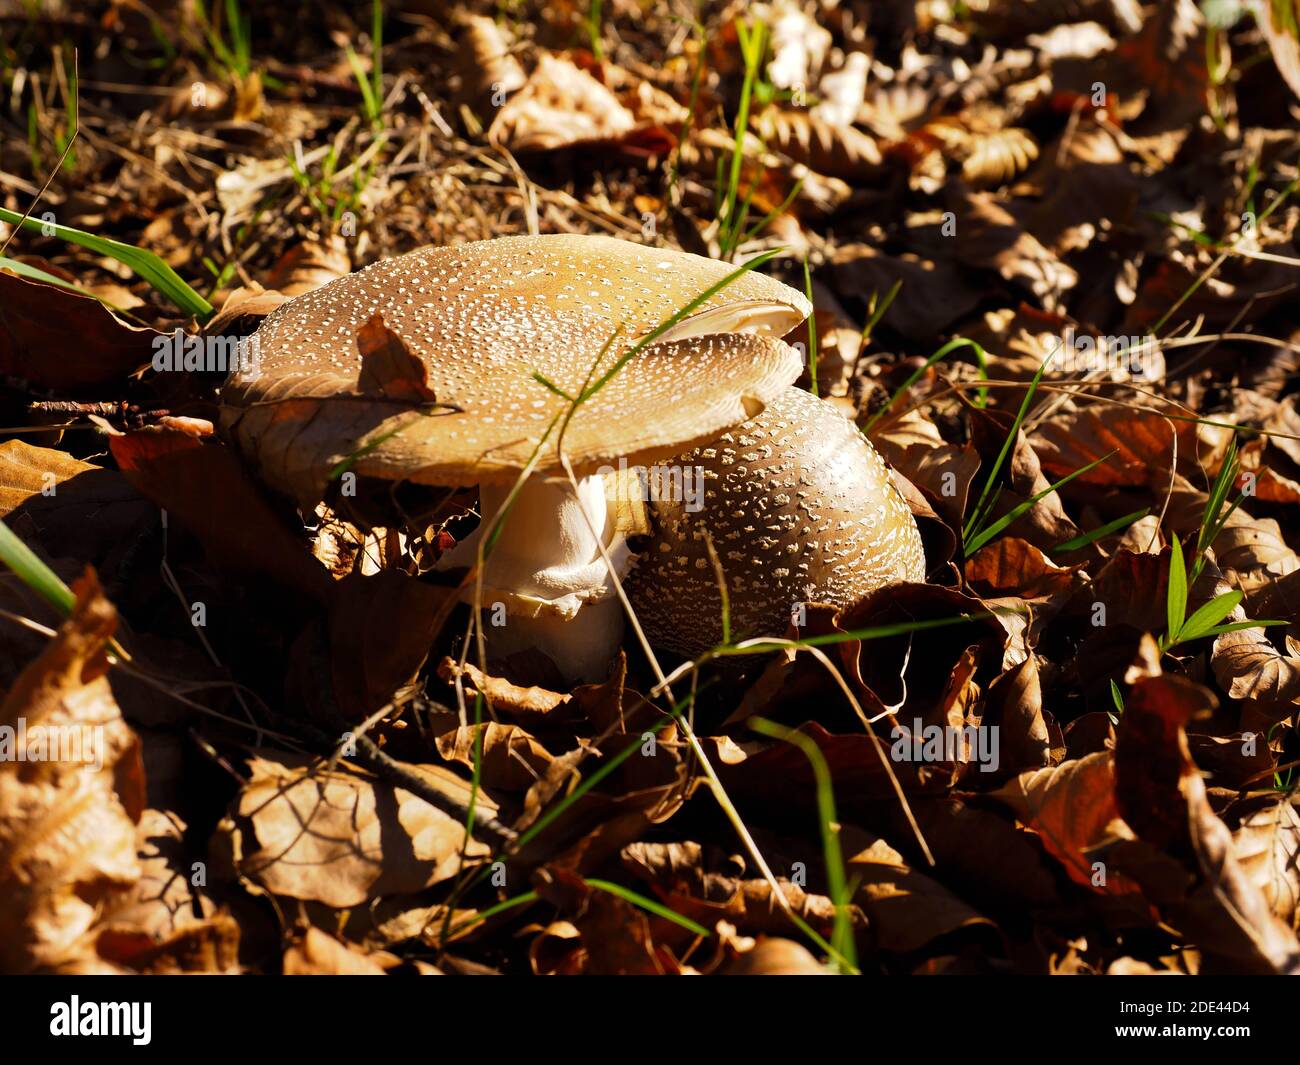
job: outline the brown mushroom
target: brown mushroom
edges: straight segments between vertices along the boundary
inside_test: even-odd
[[[727,264],[609,238],[564,235],[514,238],[422,250],[378,263],[283,304],[258,329],[254,372],[233,375],[223,392],[223,427],[266,481],[310,509],[321,499],[341,462],[358,476],[449,486],[478,484],[484,525],[489,524],[524,471],[533,464],[481,574],[483,606],[504,605],[508,622],[485,628],[497,653],[533,646],[549,655],[570,680],[602,677],[620,638],[622,621],[601,548],[621,567],[631,560],[599,470],[622,463],[648,463],[687,449],[758,413],[800,370],[799,354],[778,340],[810,312],[802,294],[753,271],[737,278],[636,354],[571,416],[562,443],[580,485],[576,497],[560,469],[556,422],[577,395],[645,337],[731,273]],[[423,377],[404,390],[376,388],[357,336],[376,317]],[[470,565],[478,544],[473,538],[451,554],[447,564]]]
[[[925,566],[920,531],[881,458],[855,425],[826,402],[790,386],[777,395],[761,415],[670,461],[687,479],[694,468],[703,478],[704,492],[695,505],[675,491],[650,500],[656,532],[626,584],[632,605],[652,645],[693,658],[723,640],[722,607],[717,572],[705,541],[710,538],[727,585],[732,639],[784,634],[800,604],[819,602],[844,606],[887,583],[924,580]]]

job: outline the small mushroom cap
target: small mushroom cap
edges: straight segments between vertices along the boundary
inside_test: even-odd
[[[703,504],[696,509],[688,493],[651,501],[655,535],[625,584],[634,610],[652,645],[692,657],[722,642],[721,599],[704,535],[709,534],[727,582],[732,638],[781,635],[788,629],[796,605],[818,602],[845,606],[889,582],[924,580],[925,562],[919,531],[883,460],[854,424],[827,403],[798,388],[788,387],[757,417],[672,461],[682,479],[695,467],[703,470]]]
[[[290,451],[293,434],[316,419],[305,416],[300,403],[356,394],[361,361],[356,339],[361,326],[377,314],[427,369],[427,382],[438,402],[458,408],[421,417],[397,405],[363,418],[342,418],[334,455],[361,453],[351,468],[364,475],[447,485],[513,480],[529,461],[548,426],[570,403],[537,380],[537,374],[573,397],[640,340],[734,270],[731,266],[701,257],[604,237],[560,235],[510,238],[422,250],[378,263],[290,301],[269,315],[258,331],[258,376],[245,380],[234,376],[223,391],[227,426],[268,472],[267,453]],[[625,364],[606,386],[578,409],[564,436],[564,450],[579,476],[624,458],[632,464],[677,453],[755,414],[800,372],[799,354],[779,340],[811,310],[802,294],[770,277],[752,272],[740,276]],[[312,446],[320,452],[327,429],[311,424]],[[555,466],[554,448],[546,448],[539,470]],[[299,411],[267,409],[296,401]]]

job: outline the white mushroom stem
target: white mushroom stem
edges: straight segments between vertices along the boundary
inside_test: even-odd
[[[483,628],[491,654],[498,657],[529,649],[539,650],[553,660],[567,681],[578,683],[604,680],[621,640],[624,620],[611,575],[601,553],[602,543],[621,577],[632,557],[615,518],[616,509],[607,499],[605,479],[599,474],[580,479],[576,496],[568,479],[534,476],[525,482],[501,523],[501,531],[486,559],[477,591],[473,583],[466,590],[465,601],[479,600]],[[443,557],[440,567],[451,568],[474,565],[482,533],[493,528],[497,515],[509,497],[511,486],[485,485],[480,489],[481,528]]]

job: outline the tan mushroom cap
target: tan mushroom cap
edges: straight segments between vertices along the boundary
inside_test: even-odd
[[[231,379],[223,393],[226,425],[275,482],[276,464],[300,442],[342,458],[363,451],[352,468],[364,475],[448,485],[513,480],[530,459],[550,423],[570,404],[535,379],[535,373],[575,396],[617,330],[600,364],[606,370],[637,342],[735,269],[701,257],[604,237],[562,235],[510,238],[420,250],[378,263],[289,301],[266,318],[258,333],[258,377]],[[755,414],[800,372],[800,355],[778,339],[805,318],[810,309],[800,292],[751,270],[713,296],[663,339],[643,348],[572,417],[563,445],[579,476],[624,457],[630,463],[651,461],[681,451]],[[302,403],[356,396],[361,361],[356,340],[360,327],[376,313],[424,364],[436,400],[460,409],[422,414],[367,395],[366,415],[345,415],[328,423],[303,413]],[[540,472],[555,466],[553,447],[546,447]]]
[[[846,606],[879,587],[895,582],[925,580],[925,560],[917,525],[880,456],[856,427],[829,404],[796,387],[784,388],[759,417],[674,460],[674,466],[703,469],[703,506],[692,514],[681,499],[654,500],[655,535],[626,582],[632,605],[651,644],[691,657],[722,642],[721,601],[704,534],[709,534],[727,581],[732,638],[782,635],[787,629],[796,604],[818,602]]]

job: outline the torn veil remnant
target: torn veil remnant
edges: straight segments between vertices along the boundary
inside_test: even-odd
[[[647,464],[683,452],[756,415],[801,372],[799,353],[779,340],[811,311],[801,293],[753,271],[739,276],[634,355],[597,391],[575,406],[573,400],[643,339],[732,272],[727,264],[605,237],[561,235],[509,238],[418,251],[379,263],[288,301],[261,323],[255,372],[233,375],[223,391],[223,428],[268,485],[291,496],[309,513],[342,467],[360,476],[446,486],[480,485],[481,530],[489,526],[524,471],[530,469],[479,576],[489,647],[494,655],[531,647],[548,654],[570,681],[602,678],[622,636],[621,614],[601,548],[620,569],[631,563],[618,510],[606,490],[600,469]],[[575,496],[557,452],[558,422],[571,409],[562,444],[579,485]],[[471,565],[479,545],[473,537],[448,554],[447,565]]]

